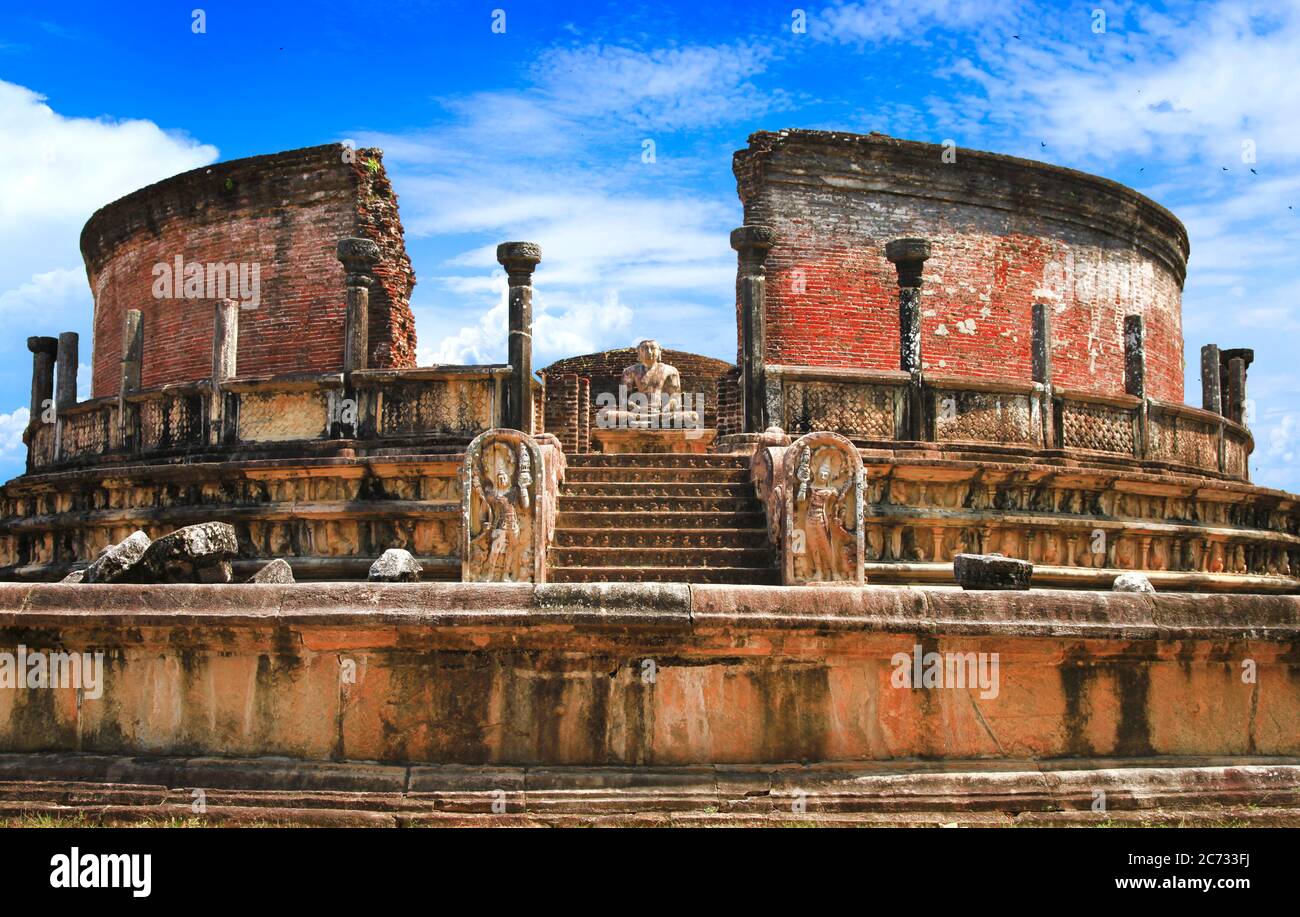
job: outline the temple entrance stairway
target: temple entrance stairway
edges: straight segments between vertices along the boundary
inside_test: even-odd
[[[549,582],[678,582],[748,584],[780,584],[779,570],[767,537],[765,514],[749,479],[748,456],[672,453],[654,454],[570,454],[566,480],[560,491],[555,538],[549,553]]]

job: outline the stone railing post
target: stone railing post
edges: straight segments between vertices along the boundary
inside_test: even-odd
[[[129,448],[133,426],[131,419],[131,410],[128,405],[127,396],[139,392],[142,382],[143,332],[142,314],[141,310],[129,310],[124,317],[118,400],[118,444],[123,448]]]
[[[886,258],[896,266],[899,288],[900,369],[911,375],[904,415],[904,429],[903,438],[911,440],[926,440],[923,386],[921,320],[921,291],[924,262],[931,256],[931,246],[928,240],[917,238],[904,238],[891,241],[885,245]]]
[[[237,375],[238,334],[240,309],[237,301],[233,299],[216,300],[214,309],[213,360],[209,412],[209,443],[215,445],[226,441],[234,436],[233,425],[233,406],[226,403],[232,396],[225,392],[223,385]]]
[[[775,234],[770,228],[759,226],[743,226],[732,231],[730,238],[732,247],[738,252],[738,301],[741,329],[741,360],[742,432],[752,434],[762,433],[772,421],[767,415],[765,375],[765,260],[775,242]]]
[[[373,282],[373,269],[379,258],[379,245],[372,240],[361,238],[344,238],[337,243],[337,256],[345,269],[346,297],[344,362],[345,373],[369,368],[369,345],[368,334],[369,312],[369,289]]]
[[[532,369],[531,365],[532,297],[532,275],[541,258],[541,249],[537,244],[529,242],[506,242],[497,247],[497,260],[507,271],[509,288],[508,301],[508,357],[511,368],[511,375],[507,384],[503,423],[504,427],[532,433]]]

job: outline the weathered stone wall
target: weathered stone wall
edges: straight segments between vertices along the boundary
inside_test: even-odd
[[[335,252],[340,238],[361,236],[378,242],[381,253],[369,301],[371,367],[407,367],[415,365],[415,329],[408,303],[414,280],[393,193],[377,150],[360,150],[346,157],[344,147],[334,144],[232,161],[184,173],[135,192],[95,212],[82,232],[81,246],[94,299],[93,395],[97,397],[118,393],[124,315],[130,309],[142,310],[144,347],[141,385],[145,388],[211,377],[214,303],[211,298],[154,298],[155,264],[173,265],[177,255],[186,263],[258,264],[260,275],[260,302],[257,309],[240,308],[237,375],[256,376],[299,371],[324,372],[342,370],[345,302],[344,272]]]
[[[1183,401],[1183,346],[1180,306],[1188,247],[1184,227],[1167,210],[1119,184],[1074,171],[993,154],[957,149],[955,162],[944,163],[942,146],[891,139],[816,131],[757,132],[733,160],[747,225],[770,226],[777,240],[766,261],[766,358],[769,363],[878,370],[899,370],[898,280],[895,268],[884,256],[885,243],[900,237],[924,237],[932,242],[932,255],[925,265],[921,318],[923,366],[927,373],[1006,380],[1031,380],[1031,309],[1036,301],[1051,306],[1054,383],[1106,395],[1124,393],[1123,317],[1141,314],[1146,324],[1146,394],[1176,403]]]
[[[0,585],[0,648],[104,652],[103,696],[92,699],[71,688],[0,690],[0,752],[61,751],[130,755],[283,755],[301,759],[520,765],[685,765],[860,761],[903,758],[994,759],[1300,754],[1300,598],[1147,595],[1044,591],[992,594],[909,588],[559,585],[34,586]],[[921,652],[998,654],[997,688],[899,684],[894,654],[911,654]]]

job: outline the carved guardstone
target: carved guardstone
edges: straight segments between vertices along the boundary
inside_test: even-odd
[[[545,551],[553,533],[558,488],[563,472],[563,457],[551,436],[541,442],[518,430],[492,429],[478,436],[467,449],[462,474],[462,580],[466,582],[545,582]]]
[[[848,439],[832,432],[813,432],[794,441],[780,456],[779,486],[767,488],[769,519],[775,511],[783,518],[780,536],[783,582],[787,585],[815,583],[865,584],[863,516],[864,470],[858,451]]]

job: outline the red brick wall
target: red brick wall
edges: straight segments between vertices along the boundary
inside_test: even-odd
[[[897,273],[884,256],[884,244],[895,237],[918,236],[932,240],[932,255],[925,268],[922,307],[923,365],[928,374],[1023,380],[1031,379],[1031,314],[1035,301],[1053,306],[1053,381],[1060,386],[1114,394],[1124,392],[1123,319],[1128,314],[1143,314],[1147,331],[1147,392],[1155,398],[1183,401],[1181,294],[1187,248],[1185,231],[1167,211],[1121,185],[1078,173],[1004,157],[958,150],[956,163],[944,163],[940,146],[821,132],[756,133],[734,161],[746,223],[771,226],[777,241],[767,260],[766,358],[771,363],[889,370],[899,368]]]
[[[213,300],[154,297],[156,263],[172,264],[179,254],[185,263],[256,263],[260,269],[260,303],[257,309],[241,309],[237,373],[248,376],[304,371],[337,371],[342,369],[345,302],[344,272],[334,253],[340,237],[365,236],[381,244],[381,258],[371,292],[370,323],[371,365],[381,368],[415,365],[414,321],[407,303],[415,279],[404,249],[396,202],[377,151],[359,150],[349,163],[340,145],[329,145],[228,162],[182,174],[136,192],[99,210],[87,224],[80,240],[95,303],[93,323],[93,396],[117,393],[123,319],[130,308],[143,311],[143,387],[205,379],[211,376]]]

